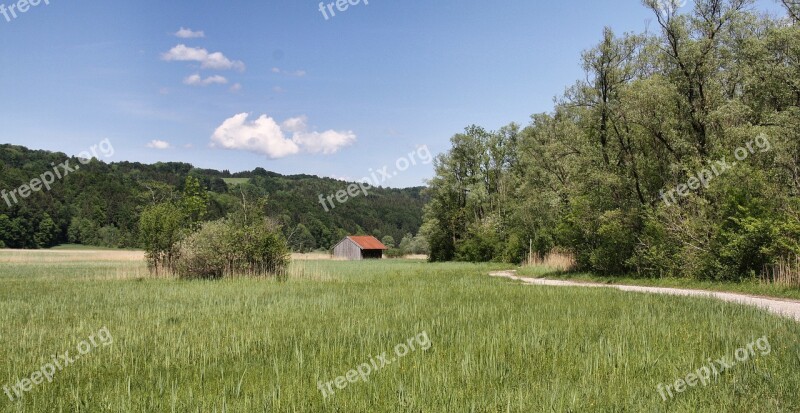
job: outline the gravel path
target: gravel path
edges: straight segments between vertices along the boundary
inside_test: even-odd
[[[759,307],[778,315],[791,318],[800,321],[800,302],[796,301],[756,297],[742,294],[671,288],[618,285],[613,285],[542,279],[520,277],[516,275],[516,271],[491,272],[490,276],[502,277],[520,281],[529,284],[551,286],[586,287],[599,288],[614,288],[622,291],[685,296],[694,296],[709,297],[729,302]]]

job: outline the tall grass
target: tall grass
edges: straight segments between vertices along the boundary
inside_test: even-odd
[[[576,268],[577,263],[573,255],[565,252],[553,251],[544,255],[541,254],[535,251],[527,256],[523,263],[523,267],[533,267],[548,272],[564,273],[572,271]]]
[[[0,257],[0,388],[30,373],[52,354],[65,351],[105,325],[114,337],[114,345],[98,349],[57,375],[53,383],[40,385],[18,402],[11,402],[0,392],[1,412],[224,412],[447,412],[571,412],[675,411],[694,412],[800,411],[800,343],[800,325],[756,309],[700,299],[630,294],[609,290],[532,287],[485,276],[497,265],[441,264],[396,260],[358,262],[312,261],[291,264],[289,281],[241,279],[214,281],[153,280],[135,274],[147,268],[122,261],[116,264],[133,272],[129,277],[108,277],[109,263],[6,263]],[[711,359],[729,355],[736,349],[758,337],[768,336],[773,353],[725,373],[707,387],[694,388],[665,403],[657,393],[656,386],[685,376]],[[433,344],[429,351],[418,351],[379,371],[365,383],[354,383],[325,401],[316,382],[332,379],[425,330]]]
[[[761,282],[780,285],[788,287],[800,289],[800,256],[793,256],[795,257],[781,258],[776,264],[765,265],[760,276]]]

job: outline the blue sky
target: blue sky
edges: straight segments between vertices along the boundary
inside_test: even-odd
[[[285,174],[301,173],[358,179],[426,145],[434,154],[448,150],[450,137],[472,123],[494,130],[512,121],[526,125],[531,114],[551,110],[554,97],[583,76],[579,54],[599,41],[604,25],[618,32],[643,31],[652,17],[638,0],[550,2],[510,0],[500,2],[448,0],[410,1],[368,0],[326,19],[319,10],[319,0],[134,1],[45,0],[9,21],[0,13],[0,142],[76,154],[108,138],[116,149],[112,161],[184,161],[199,167],[240,171],[259,167]],[[419,185],[432,176],[432,165],[419,164],[394,177],[387,185],[397,187]],[[774,1],[761,0],[757,7],[779,10]],[[8,9],[13,1],[0,0]]]

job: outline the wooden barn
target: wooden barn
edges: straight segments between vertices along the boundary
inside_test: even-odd
[[[344,239],[333,248],[333,257],[336,259],[356,260],[375,259],[382,259],[384,251],[389,249],[373,236],[349,236]]]

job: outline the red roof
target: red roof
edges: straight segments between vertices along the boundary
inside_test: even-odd
[[[357,244],[361,248],[367,250],[388,250],[388,248],[377,239],[372,236],[349,236],[348,238]]]

